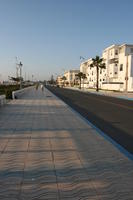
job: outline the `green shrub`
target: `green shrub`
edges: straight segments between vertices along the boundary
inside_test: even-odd
[[[20,86],[18,85],[0,85],[0,95],[5,94],[7,99],[12,99],[12,91],[18,90]]]
[[[5,90],[6,99],[12,99],[12,90]]]

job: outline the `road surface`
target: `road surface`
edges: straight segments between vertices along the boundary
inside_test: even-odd
[[[107,96],[103,96],[90,93],[85,93],[73,90],[66,89],[53,87],[49,87],[49,89],[62,99],[68,104],[76,110],[83,116],[112,138],[114,140],[122,146],[131,153],[133,154],[133,101],[130,101]]]

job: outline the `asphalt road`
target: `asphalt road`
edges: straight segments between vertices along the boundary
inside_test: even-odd
[[[112,97],[98,95],[90,93],[85,93],[68,89],[60,88],[53,87],[47,86],[48,89],[77,111],[84,117],[100,129],[118,143],[131,153],[133,154],[133,101],[130,101],[116,98]]]

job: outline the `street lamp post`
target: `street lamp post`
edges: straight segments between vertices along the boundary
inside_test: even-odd
[[[126,74],[125,78],[126,84],[125,90],[127,93],[128,89],[128,53],[127,55],[126,68]]]
[[[32,84],[33,82],[34,78],[33,80],[34,76],[32,73]]]
[[[85,61],[85,58],[82,56],[80,56],[80,65],[81,67],[81,63]],[[81,84],[83,84],[83,90],[84,88],[84,78],[82,82],[82,78],[81,80]],[[82,72],[83,72],[83,71],[82,70]]]
[[[22,68],[23,64],[21,62],[17,65],[19,65],[20,73],[20,89],[22,89]]]

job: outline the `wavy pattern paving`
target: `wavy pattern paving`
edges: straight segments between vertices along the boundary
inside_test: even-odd
[[[58,99],[48,91],[45,88],[44,92],[32,89],[32,90],[20,99],[11,102],[0,110],[0,199],[5,200],[57,200],[111,200],[133,200],[133,162],[131,161],[122,154],[113,146],[103,138],[91,127],[82,120],[68,108],[68,106]]]

